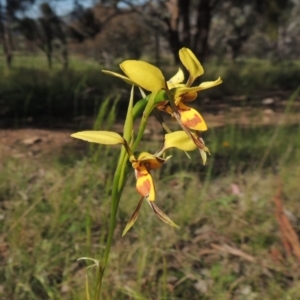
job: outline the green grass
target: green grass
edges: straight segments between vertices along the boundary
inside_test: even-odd
[[[279,227],[275,218],[273,198],[280,178],[283,186],[282,201],[296,231],[300,232],[299,222],[300,132],[300,125],[270,126],[257,125],[261,115],[258,111],[254,111],[249,127],[230,123],[232,115],[227,115],[228,124],[221,128],[213,128],[203,135],[212,153],[206,166],[202,166],[198,151],[193,152],[190,160],[180,151],[169,151],[173,156],[163,169],[152,172],[157,190],[157,205],[182,227],[177,231],[161,222],[144,203],[138,221],[123,239],[121,234],[138,200],[133,173],[129,178],[120,204],[118,219],[110,261],[104,280],[103,299],[158,299],[162,300],[185,299],[300,299],[300,282],[296,259],[286,255],[280,237]],[[81,257],[96,257],[104,249],[109,217],[112,178],[118,155],[118,149],[84,145],[74,141],[73,145],[48,153],[30,157],[7,157],[0,162],[0,298],[16,300],[47,299],[85,299],[85,277],[87,264],[76,260]],[[103,75],[92,62],[71,61],[71,70],[63,72],[57,64],[49,73],[43,58],[37,57],[29,61],[16,61],[14,70],[0,73],[0,99],[2,119],[13,119],[15,127],[26,124],[28,118],[41,118],[43,126],[55,126],[60,118],[78,120],[77,128],[81,126],[78,116],[92,115],[98,118],[93,129],[110,129],[116,120],[122,99],[115,97],[125,85],[117,80]],[[237,93],[251,97],[252,93],[276,88],[287,91],[299,85],[298,65],[275,65],[265,62],[250,61],[232,65],[210,63],[205,68],[207,81],[221,74],[227,84],[208,95],[223,97]],[[254,263],[243,257],[218,248],[225,245],[253,256],[258,261]],[[141,150],[156,151],[159,146],[156,141],[145,141]],[[284,256],[280,264],[274,261],[269,253],[275,248]],[[92,290],[94,271],[91,267],[87,272]],[[283,117],[287,120],[294,113],[288,105]],[[296,100],[291,97],[289,104]]]
[[[279,228],[274,215],[274,205],[272,199],[275,193],[279,175],[283,183],[283,201],[286,208],[296,219],[300,212],[298,201],[300,168],[299,127],[277,129],[280,133],[269,151],[269,146],[275,131],[271,128],[244,129],[234,125],[222,129],[209,131],[207,142],[213,152],[207,167],[201,167],[198,152],[193,153],[191,162],[177,150],[164,169],[153,173],[158,193],[157,203],[181,228],[176,230],[162,223],[145,204],[137,222],[125,237],[121,239],[121,233],[138,200],[133,175],[129,178],[124,194],[121,200],[117,227],[109,265],[104,282],[104,299],[299,299],[300,295],[298,270],[288,268],[295,261],[288,256],[280,269],[270,257],[270,250],[275,247],[284,253],[280,238]],[[118,148],[103,149],[102,157],[95,148],[86,149],[86,158],[70,150],[33,159],[11,158],[1,161],[0,166],[1,263],[0,274],[0,294],[3,299],[84,299],[86,263],[75,261],[82,256],[95,257],[104,246],[109,214],[110,191],[112,176],[111,171],[115,165],[118,152]],[[240,257],[214,249],[212,244],[234,247],[274,267],[269,269]],[[240,194],[232,194],[232,183],[239,187]],[[92,288],[93,269],[89,269],[88,272]],[[267,158],[264,164],[260,163],[266,152]],[[222,146],[225,139],[231,147]],[[294,228],[299,231],[298,218]],[[272,166],[276,165],[277,175]]]
[[[242,95],[247,96],[250,102],[271,91],[292,91],[298,88],[300,75],[299,61],[272,61],[253,59],[247,59],[238,61],[234,64],[223,61],[209,62],[205,67],[205,74],[202,80],[211,80],[212,77],[221,76],[226,84],[221,85],[218,90],[212,90],[215,96],[230,95]]]

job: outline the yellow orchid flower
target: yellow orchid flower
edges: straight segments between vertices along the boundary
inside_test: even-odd
[[[135,170],[135,174],[137,182],[136,183],[136,188],[140,195],[150,201],[155,201],[155,189],[152,178],[150,174],[150,170],[157,169],[161,167],[170,157],[168,157],[165,159],[151,154],[147,152],[141,152],[136,159],[134,155],[131,155],[130,160],[132,166]]]
[[[120,64],[121,68],[127,76],[122,75],[109,71],[103,70],[104,73],[118,77],[131,84],[137,85],[152,92],[162,90],[166,90],[166,93],[174,99],[174,102],[163,98],[156,102],[156,107],[160,110],[165,112],[176,118],[181,127],[187,134],[190,139],[199,147],[204,164],[206,160],[206,155],[202,151],[209,152],[205,146],[199,132],[207,130],[207,125],[200,113],[196,109],[192,108],[187,105],[189,102],[194,101],[197,97],[198,92],[218,85],[222,83],[221,77],[214,81],[203,82],[197,86],[192,86],[195,80],[204,73],[204,69],[199,61],[190,49],[186,48],[182,48],[179,52],[179,56],[182,63],[189,73],[189,77],[186,83],[184,85],[184,74],[181,69],[169,80],[165,82],[164,76],[158,68],[152,65],[142,61],[128,60]],[[192,134],[191,130],[196,130],[196,137]]]
[[[126,140],[122,136],[117,133],[109,131],[84,131],[82,132],[78,132],[71,135],[72,137],[86,141],[106,145],[117,145],[119,144],[124,146],[129,156],[129,159],[135,172],[136,182],[136,188],[141,197],[141,198],[137,206],[127,224],[124,230],[123,237],[129,229],[133,226],[138,216],[143,199],[146,199],[157,216],[164,222],[174,227],[178,227],[175,223],[158,208],[154,203],[156,195],[155,188],[152,177],[150,173],[151,170],[160,168],[171,156],[165,158],[165,159],[147,152],[141,152],[136,158],[133,154]]]
[[[161,167],[170,157],[170,156],[164,159],[155,155],[153,155],[147,152],[141,152],[137,157],[137,158],[133,155],[131,155],[130,160],[132,166],[135,170],[136,182],[136,188],[138,192],[141,196],[137,206],[134,211],[129,220],[123,232],[123,237],[134,224],[138,217],[142,202],[146,199],[156,215],[164,222],[174,227],[178,227],[175,223],[156,206],[153,202],[155,199],[156,193],[155,188],[152,177],[149,170],[157,169]]]
[[[169,80],[166,83],[162,72],[156,67],[144,61],[131,60],[127,60],[120,64],[120,67],[127,76],[122,75],[111,71],[103,70],[104,73],[115,76],[122,79],[129,84],[137,85],[151,92],[158,91],[162,89],[169,89],[174,98],[175,105],[180,116],[181,125],[187,128],[199,131],[207,131],[207,126],[201,114],[196,110],[186,105],[186,103],[193,101],[197,98],[197,93],[201,91],[218,85],[222,83],[220,76],[217,80],[213,81],[204,82],[197,86],[192,87],[192,85],[196,79],[204,73],[204,69],[199,61],[191,50],[187,48],[182,48],[179,52],[179,56],[182,63],[190,74],[186,84],[181,83],[184,81],[184,74],[181,69]],[[167,100],[158,104],[157,108],[168,113],[174,117],[174,111]]]
[[[207,130],[207,126],[201,114],[196,110],[186,105],[186,103],[193,101],[197,98],[197,93],[201,91],[218,85],[222,83],[220,76],[217,80],[213,81],[204,82],[197,86],[192,87],[192,85],[196,79],[204,73],[204,69],[199,61],[191,50],[187,48],[182,48],[179,52],[179,56],[182,63],[190,74],[186,84],[182,83],[184,80],[184,74],[181,69],[169,80],[166,83],[162,72],[156,67],[144,61],[131,60],[127,60],[120,64],[120,67],[127,76],[122,75],[111,71],[103,70],[104,73],[115,76],[122,79],[129,84],[137,85],[151,92],[168,88],[173,96],[174,97],[175,105],[180,115],[180,119],[181,125],[187,128],[199,131],[203,131]],[[158,104],[157,108],[174,116],[174,112],[170,105],[169,101],[166,100]]]
[[[174,102],[179,114],[181,125],[187,128],[199,131],[203,131],[207,130],[207,126],[203,118],[200,113],[196,110],[186,105],[186,103],[193,101],[197,98],[197,93],[201,91],[218,85],[222,83],[221,77],[214,81],[204,82],[197,86],[191,87],[195,80],[205,72],[201,64],[191,50],[187,48],[182,48],[179,52],[179,56],[182,63],[189,72],[189,77],[186,83],[187,84],[183,84],[184,79],[184,75],[181,69],[166,83],[171,92],[174,98]],[[158,104],[157,108],[168,113],[174,117],[174,111],[171,106],[169,102],[166,102]]]
[[[185,131],[174,131],[176,132],[172,132],[165,134],[163,147],[155,154],[159,156],[163,154],[166,150],[171,148],[175,148],[179,149],[183,151],[192,151],[196,149],[198,147],[203,161],[203,165],[205,165],[207,158],[207,153],[209,153],[209,149],[205,146],[203,139],[199,136],[197,132],[192,132],[189,134]]]

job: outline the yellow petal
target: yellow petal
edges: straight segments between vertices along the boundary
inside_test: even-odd
[[[118,73],[117,73],[110,71],[106,70],[102,70],[103,73],[117,77],[123,80],[127,83],[131,85],[136,85],[131,79],[125,76]]]
[[[136,187],[136,188],[140,195],[144,197],[148,200],[150,201],[154,201],[155,199],[155,189],[152,177],[151,176],[147,170],[145,166],[141,166],[135,170],[136,180],[137,178]]]
[[[194,54],[190,49],[186,48],[182,48],[179,52],[179,56],[182,63],[189,72],[190,76],[190,77],[187,84],[189,86],[193,83],[196,78],[200,76],[204,73],[204,70],[201,64]]]
[[[158,91],[165,88],[165,79],[161,71],[156,67],[148,63],[143,61],[131,60],[127,60],[120,64],[120,66],[123,71],[134,83],[151,92]]]
[[[187,134],[185,131],[174,131],[176,132],[169,133],[165,135],[164,150],[171,148],[177,148],[184,151],[191,151],[197,148],[197,147],[193,141]]]
[[[144,197],[141,197],[136,208],[135,209],[128,222],[127,223],[127,224],[124,230],[123,229],[122,238],[134,224],[136,221],[138,217],[141,206],[144,199]]]
[[[199,85],[200,86],[191,87],[187,87],[179,88],[177,92],[176,90],[176,95],[179,94],[190,93],[194,92],[198,92],[202,90],[208,89],[218,85],[222,83],[222,79],[219,77],[217,80],[213,81],[204,82]]]
[[[186,127],[194,130],[205,131],[207,130],[207,126],[203,118],[198,111],[185,105],[181,102],[178,106],[178,110],[180,114],[182,125]]]
[[[124,144],[125,142],[123,138],[117,133],[108,131],[81,131],[83,132],[78,132],[71,135],[71,137],[72,137],[86,141],[96,143],[107,145],[111,145]]]
[[[164,222],[167,224],[177,228],[179,228],[180,227],[176,224],[165,214],[152,202],[149,202],[149,203],[152,208],[154,212],[157,216],[159,218]]]
[[[171,89],[177,86],[184,81],[184,75],[183,71],[179,68],[177,73],[170,79],[167,82],[168,88]]]
[[[221,78],[219,77],[217,80],[213,81],[202,82],[199,86],[202,90],[208,89],[212,87],[216,86],[222,83],[223,82]]]

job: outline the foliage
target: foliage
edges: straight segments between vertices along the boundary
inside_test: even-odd
[[[59,48],[61,53],[59,57],[62,61],[63,65],[65,69],[68,67],[68,63],[67,38],[65,33],[63,29],[63,23],[59,18],[54,12],[52,8],[47,3],[43,3],[40,5],[40,9],[42,16],[37,20],[30,18],[25,18],[19,21],[19,29],[26,39],[30,41],[34,41],[42,51],[46,54],[48,62],[48,67],[52,69],[52,65],[53,55],[54,51],[58,52]]]
[[[59,118],[71,121],[79,117],[96,116],[99,107],[103,99],[112,94],[120,94],[121,98],[117,107],[120,119],[124,113],[124,100],[128,95],[124,90],[125,83],[119,81],[115,82],[108,76],[99,71],[99,67],[91,60],[82,61],[79,57],[71,57],[69,70],[61,72],[59,63],[54,61],[52,73],[47,72],[47,62],[43,56],[37,55],[29,58],[20,56],[15,57],[15,68],[9,72],[4,72],[5,67],[0,65],[0,85],[1,123],[18,127],[42,122],[43,126],[54,126]],[[232,96],[241,96],[242,102],[237,105],[249,104],[255,106],[260,105],[264,97],[273,97],[272,93],[276,92],[282,101],[290,91],[298,87],[300,75],[298,62],[283,62],[275,64],[271,62],[260,60],[246,60],[231,64],[225,62],[213,61],[205,65],[206,72],[203,76],[206,81],[221,75],[227,85],[221,85],[217,90],[203,91],[202,100],[206,97],[211,100],[212,105],[218,107],[219,102],[228,102]],[[171,75],[176,70],[172,67],[165,67],[166,73]],[[80,128],[81,123],[77,123],[75,129]],[[113,92],[111,93],[114,84]]]
[[[47,17],[41,8],[41,18],[24,17],[17,13],[22,9],[25,13],[30,11],[32,0],[10,1],[18,5],[13,10],[13,15],[10,22],[5,15],[4,10],[0,8],[0,34],[7,62],[10,66],[16,51],[32,51],[33,45],[42,49],[48,53],[50,67],[51,51],[56,52],[56,56],[67,66],[68,52],[75,53],[106,63],[106,67],[110,67],[115,59],[119,60],[127,56],[138,58],[155,51],[155,58],[157,63],[164,59],[165,54],[171,50],[174,60],[180,62],[176,52],[183,46],[191,48],[201,58],[233,59],[258,57],[262,58],[289,59],[298,58],[299,39],[298,20],[300,5],[299,0],[273,0],[263,4],[258,1],[214,0],[188,1],[107,1],[98,3],[91,7],[85,8],[80,0],[75,2],[73,9],[68,15],[57,17],[60,2],[57,3],[57,12],[46,2],[42,5],[51,9],[52,18]],[[20,36],[21,31],[30,42],[24,42]]]

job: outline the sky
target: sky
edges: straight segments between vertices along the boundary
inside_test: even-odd
[[[67,14],[71,11],[74,6],[74,0],[37,0],[35,4],[31,6],[29,10],[24,13],[26,16],[34,18],[39,16],[40,14],[39,10],[39,6],[42,2],[46,2],[49,3],[58,16],[62,16]],[[86,8],[92,6],[98,0],[79,0],[78,2]]]

